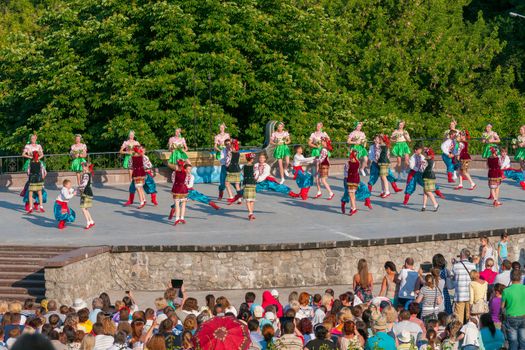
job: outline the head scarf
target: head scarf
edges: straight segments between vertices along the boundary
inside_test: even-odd
[[[264,291],[262,295],[262,303],[261,305],[265,310],[268,305],[274,305],[277,307],[277,311],[276,316],[279,318],[284,316],[282,315],[284,315],[282,306],[278,300],[274,297],[272,296],[270,291]]]
[[[357,154],[356,150],[354,149],[352,149],[350,153],[349,158],[350,161],[354,161],[354,162],[358,161]]]
[[[248,162],[253,160],[255,157],[256,156],[255,153],[249,153],[245,155],[245,157]]]
[[[428,158],[433,159],[434,159],[435,154],[432,148],[431,149],[430,147],[425,149],[425,153],[427,154]]]

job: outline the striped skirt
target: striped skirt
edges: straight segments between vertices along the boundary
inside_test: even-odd
[[[172,193],[173,197],[173,199],[177,202],[187,201],[188,193]]]
[[[93,197],[91,196],[86,195],[82,194],[80,200],[80,208],[83,209],[87,209],[92,207],[93,199]]]
[[[379,163],[379,176],[387,176],[389,174],[389,170],[390,164],[388,163]]]
[[[228,172],[226,178],[226,182],[233,183],[240,183],[240,172]]]
[[[348,182],[347,184],[348,192],[351,193],[355,193],[357,190],[359,186],[359,183],[352,183]]]
[[[136,187],[142,187],[144,185],[145,181],[145,177],[143,176],[139,176],[137,177],[133,177],[133,180]]]
[[[425,178],[423,179],[424,185],[424,192],[435,192],[436,188],[436,179],[429,179]]]
[[[243,199],[247,201],[255,201],[256,195],[256,185],[246,185],[243,190]]]
[[[489,178],[488,180],[489,188],[492,189],[497,189],[500,185],[502,181],[502,179],[500,178]]]
[[[461,163],[461,167],[459,168],[463,171],[467,172],[469,170],[470,166],[470,164],[471,160],[469,159],[465,159],[460,161]]]
[[[327,178],[329,175],[329,170],[330,166],[325,164],[323,166],[323,164],[319,166],[319,176],[322,178]]]
[[[42,182],[38,182],[40,183],[30,183],[28,189],[33,192],[41,191],[43,188],[44,183]]]

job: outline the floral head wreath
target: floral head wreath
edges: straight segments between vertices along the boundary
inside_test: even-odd
[[[432,148],[428,147],[430,148],[425,148],[425,152],[430,159],[434,159],[435,154]]]
[[[227,129],[227,127],[225,123],[224,122],[220,122],[218,125],[220,129],[221,126],[224,126],[225,129]]]
[[[35,133],[31,134],[29,134],[27,139],[26,144],[30,144],[31,142],[31,138],[34,136],[38,137],[37,136],[37,134]],[[39,143],[37,139],[36,144],[40,144]]]
[[[355,130],[359,124],[363,124],[362,123],[361,121],[355,121],[353,126],[354,128]]]
[[[397,123],[397,128],[399,129],[401,123],[402,123],[406,124],[404,120],[398,120]]]
[[[247,161],[251,161],[255,158],[256,154],[254,153],[247,153],[245,156],[245,157]]]
[[[80,138],[81,142],[83,139],[83,138],[81,134],[76,134],[75,136],[75,140],[77,137]]]

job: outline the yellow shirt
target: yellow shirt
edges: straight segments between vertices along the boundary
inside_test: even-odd
[[[92,322],[89,320],[86,321],[82,323],[78,323],[77,328],[77,330],[83,330],[85,334],[90,333],[91,333],[93,326]]]
[[[471,305],[475,303],[480,300],[486,300],[487,296],[487,293],[488,283],[481,283],[474,281],[473,280],[470,284],[470,303]]]

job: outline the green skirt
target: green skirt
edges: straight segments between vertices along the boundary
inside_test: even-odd
[[[525,147],[520,147],[522,148],[518,148],[516,152],[515,157],[514,157],[516,161],[520,161],[525,160]]]
[[[424,186],[424,192],[435,192],[436,188],[436,179],[431,179],[425,178],[424,180],[423,178]]]
[[[33,192],[37,192],[42,190],[43,188],[44,183],[42,182],[38,182],[40,183],[30,183],[28,189],[29,191]]]
[[[410,149],[407,143],[408,142],[397,142],[392,149],[392,155],[396,157],[403,157],[406,155],[410,155]]]
[[[350,146],[350,150],[351,150],[355,149],[357,152],[357,158],[360,159],[368,156],[368,153],[365,147],[364,146],[359,144],[360,145],[352,145]]]
[[[245,185],[243,191],[243,199],[245,199],[247,201],[255,201],[256,195],[256,185]]]
[[[79,157],[74,159],[71,165],[70,170],[74,172],[82,172],[82,163],[87,161],[83,158]]]
[[[500,156],[500,152],[499,148],[497,144],[490,144],[490,143],[485,145],[482,155],[482,158],[485,159],[489,158],[491,155],[491,153],[490,148],[492,147],[496,148],[498,156],[499,154]]]
[[[184,160],[188,159],[188,157],[186,153],[183,150],[179,149],[175,149],[170,156],[169,161],[169,163],[174,164],[176,164],[178,160]]]
[[[221,151],[217,151],[215,152],[215,156],[216,160],[220,160],[221,158],[221,154],[223,149],[226,147],[221,147],[223,146],[219,147],[218,147]]]
[[[312,157],[318,157],[320,155],[322,148],[322,146],[320,146],[317,148],[312,149],[311,156]],[[328,152],[328,156],[330,159],[331,155],[331,153],[329,150]]]
[[[132,164],[131,159],[131,155],[127,154],[124,157],[123,164],[123,168],[126,169],[131,169]]]
[[[287,156],[291,156],[291,153],[289,147],[285,144],[281,144],[283,145],[277,145],[274,151],[273,155],[275,159],[282,159],[286,157]]]

